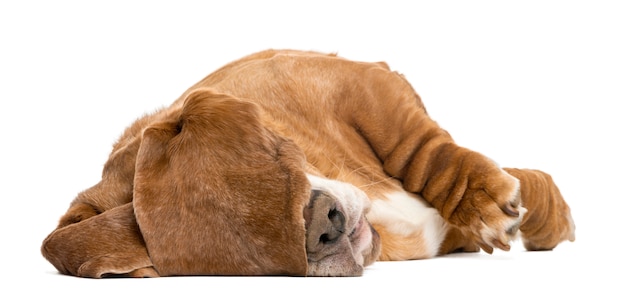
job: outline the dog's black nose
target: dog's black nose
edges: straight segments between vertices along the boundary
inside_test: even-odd
[[[324,245],[336,242],[346,231],[346,219],[344,214],[338,206],[335,198],[320,190],[312,190],[309,204],[305,210],[305,217],[307,232],[306,246],[308,252],[314,252],[318,249],[322,248]]]
[[[319,238],[320,242],[325,243],[331,243],[337,240],[345,231],[345,218],[344,214],[335,208],[333,208],[328,211],[328,223],[326,226],[326,231]]]

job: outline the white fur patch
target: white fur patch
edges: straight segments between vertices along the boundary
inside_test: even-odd
[[[338,199],[353,221],[358,221],[360,212],[367,212],[367,219],[373,224],[379,224],[391,233],[403,236],[408,236],[421,233],[425,249],[418,249],[419,245],[415,245],[415,257],[410,257],[414,259],[431,258],[437,255],[439,248],[445,237],[447,230],[445,222],[438,212],[424,203],[416,196],[404,191],[397,191],[385,194],[387,200],[378,199],[371,202],[365,193],[356,187],[348,183],[307,174],[312,189],[322,190],[339,197]]]
[[[416,253],[414,259],[423,258],[430,258],[437,255],[439,248],[445,237],[447,230],[445,222],[436,209],[429,207],[420,201],[417,196],[412,195],[404,191],[398,191],[385,194],[387,200],[378,199],[373,201],[371,209],[367,216],[372,223],[379,224],[385,227],[389,232],[403,236],[407,236],[421,232],[426,246],[423,253]]]

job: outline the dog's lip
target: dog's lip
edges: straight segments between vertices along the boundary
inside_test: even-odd
[[[353,238],[357,238],[361,235],[363,227],[365,222],[365,218],[361,217],[354,227],[354,228],[350,234],[349,233],[349,237]]]
[[[359,220],[348,237],[351,241],[355,242],[360,245],[364,246],[372,241],[373,237],[373,233],[370,232],[374,229],[373,228],[367,219],[363,215]]]

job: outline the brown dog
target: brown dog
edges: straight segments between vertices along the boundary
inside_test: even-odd
[[[203,274],[348,276],[361,275],[365,266],[379,260],[422,259],[457,251],[508,250],[519,229],[527,250],[552,249],[563,240],[574,240],[575,227],[569,209],[549,175],[539,171],[502,168],[483,155],[456,145],[450,135],[431,119],[409,82],[382,63],[364,63],[312,52],[270,50],[251,55],[222,67],[192,87],[169,107],[140,118],[127,129],[115,145],[98,184],[80,193],[42,246],[42,253],[61,273],[90,277],[113,275],[134,276],[199,275]]]

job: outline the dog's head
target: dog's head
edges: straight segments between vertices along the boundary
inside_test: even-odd
[[[260,124],[255,106],[232,97],[205,91],[196,91],[187,98],[179,117],[155,123],[144,131],[136,162],[133,200],[137,221],[154,265],[160,275],[181,275],[220,274],[224,275],[305,274],[307,268],[304,242],[305,228],[302,214],[310,189],[303,169],[304,157],[292,143],[275,135]]]
[[[259,110],[254,104],[226,95],[203,89],[191,93],[185,101],[180,117],[176,120],[161,122],[145,129],[138,155],[135,177],[134,202],[136,217],[155,267],[161,275],[200,274],[260,275],[275,274],[314,275],[360,275],[364,265],[372,263],[378,254],[378,239],[364,217],[369,201],[361,191],[347,184],[319,181],[317,177],[310,181],[305,172],[306,162],[303,154],[293,142],[277,135],[262,125]]]
[[[348,184],[307,175],[305,156],[293,142],[278,135],[262,124],[260,110],[254,104],[206,89],[200,89],[189,94],[180,111],[147,127],[143,132],[136,160],[132,202],[122,210],[110,210],[80,222],[58,229],[47,238],[42,248],[45,257],[64,273],[97,277],[119,273],[130,273],[137,268],[154,267],[159,276],[178,275],[275,275],[348,276],[361,275],[364,267],[376,259],[380,251],[380,239],[364,217],[370,203],[363,192]]]

